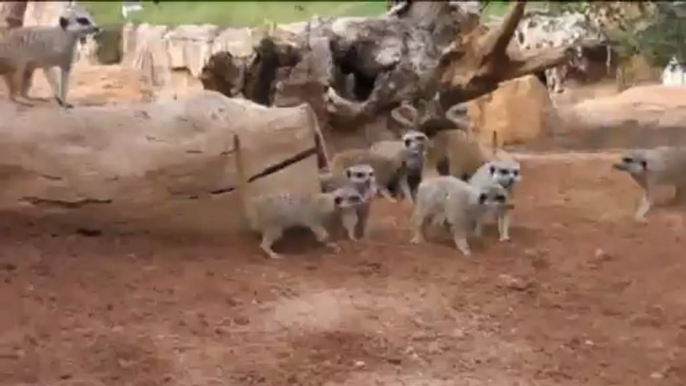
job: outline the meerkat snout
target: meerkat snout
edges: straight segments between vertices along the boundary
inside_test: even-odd
[[[645,158],[634,155],[623,155],[619,163],[614,163],[613,166],[614,169],[622,171],[627,172],[632,175],[639,176],[645,173],[647,169],[647,161]]]

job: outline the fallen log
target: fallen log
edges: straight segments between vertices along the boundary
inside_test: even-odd
[[[154,227],[180,226],[185,229],[229,231],[240,228],[237,197],[233,193],[237,180],[233,151],[233,135],[239,134],[245,150],[251,190],[255,193],[287,189],[296,192],[310,192],[319,190],[317,175],[319,163],[326,158],[319,130],[310,108],[306,105],[284,108],[269,108],[244,100],[228,98],[217,92],[204,91],[182,99],[161,99],[155,102],[79,107],[69,111],[49,106],[26,108],[7,102],[0,104],[0,151],[4,155],[0,161],[0,180],[3,186],[0,196],[0,207],[5,209],[32,208],[50,212],[66,212],[85,221],[101,218],[111,221],[151,221]]]

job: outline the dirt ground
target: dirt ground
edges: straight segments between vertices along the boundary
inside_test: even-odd
[[[663,204],[650,213],[647,225],[630,221],[638,190],[629,178],[610,169],[614,154],[520,155],[524,177],[517,193],[511,243],[499,243],[492,226],[482,240],[473,240],[474,257],[462,258],[443,236],[419,246],[409,244],[408,205],[377,201],[372,215],[377,227],[371,239],[357,243],[341,242],[344,252],[334,255],[310,240],[276,245],[290,257],[279,261],[266,261],[258,251],[256,239],[189,237],[173,239],[143,234],[102,233],[82,234],[53,222],[40,222],[7,212],[0,219],[0,385],[396,385],[430,386],[457,385],[575,385],[686,385],[686,296],[685,215],[683,209]]]

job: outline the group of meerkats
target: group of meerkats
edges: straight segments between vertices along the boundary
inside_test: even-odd
[[[236,162],[241,180],[238,187],[244,214],[251,228],[262,235],[261,249],[271,258],[280,258],[271,247],[289,227],[304,226],[312,230],[318,240],[338,252],[339,248],[330,238],[330,233],[343,229],[352,241],[368,236],[368,219],[372,202],[378,194],[393,202],[398,195],[412,202],[412,243],[425,242],[427,225],[436,225],[450,229],[457,249],[466,256],[472,254],[466,239],[472,234],[480,237],[484,220],[490,216],[496,216],[500,241],[508,241],[514,188],[521,180],[519,163],[510,157],[497,153],[495,142],[492,154],[488,152],[470,135],[470,130],[454,130],[450,136],[442,132],[430,137],[416,129],[416,123],[401,119],[394,110],[393,116],[407,127],[400,141],[379,141],[366,149],[355,149],[342,152],[333,157],[330,169],[320,175],[322,193],[303,195],[287,192],[250,197],[239,137],[235,136]],[[57,103],[64,108],[72,107],[66,100],[74,52],[78,41],[99,30],[90,14],[80,6],[71,4],[60,17],[57,26],[0,29],[0,73],[8,86],[11,101],[30,105],[28,94],[34,69],[42,69],[51,86]],[[614,168],[628,173],[644,189],[634,216],[637,221],[643,221],[652,204],[656,186],[667,184],[675,186],[677,199],[686,201],[686,147],[661,147],[648,150],[633,150],[624,154]],[[426,157],[431,151],[438,160],[437,169],[440,175],[422,178]],[[458,105],[447,111],[446,116],[457,125],[465,125],[455,115],[463,106]],[[52,73],[59,68],[59,78]]]
[[[235,136],[237,168],[241,180],[238,188],[246,218],[251,228],[263,236],[260,246],[269,258],[277,259],[282,257],[273,250],[272,246],[288,228],[298,226],[308,227],[319,241],[337,252],[341,249],[331,239],[330,234],[344,231],[349,239],[355,241],[368,236],[368,219],[372,202],[377,195],[396,203],[394,196],[401,196],[414,204],[411,219],[411,243],[418,244],[425,242],[427,226],[435,226],[449,229],[457,249],[465,256],[471,256],[471,251],[467,240],[469,236],[481,237],[484,222],[494,216],[496,220],[500,242],[508,242],[514,191],[521,179],[520,163],[505,153],[497,151],[497,139],[494,132],[493,152],[488,152],[472,137],[469,130],[454,130],[459,145],[449,149],[416,129],[408,128],[398,141],[379,141],[368,148],[347,150],[335,155],[328,170],[320,174],[321,194],[294,194],[286,192],[249,197],[240,140]],[[656,186],[671,185],[676,188],[676,199],[686,199],[686,147],[658,147],[651,149],[627,150],[613,167],[630,175],[643,190],[634,215],[636,221],[643,222],[652,204]],[[436,167],[440,174],[434,176],[423,176],[426,153],[440,151],[437,157],[448,169]]]

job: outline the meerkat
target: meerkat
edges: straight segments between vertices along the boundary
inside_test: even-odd
[[[463,103],[452,106],[443,114],[431,117],[420,123],[418,110],[408,103],[403,103],[391,112],[391,117],[397,122],[409,129],[416,129],[426,134],[429,139],[426,154],[427,163],[434,165],[439,175],[452,175],[466,181],[484,163],[490,160],[488,152],[472,135],[471,124],[466,116],[467,106]],[[405,118],[401,112],[403,110],[408,112],[412,119]],[[439,100],[435,99],[428,104],[437,105]],[[434,108],[434,114],[441,110]]]
[[[67,108],[74,107],[66,101],[72,64],[77,40],[84,39],[86,35],[101,31],[95,24],[91,15],[82,7],[78,5],[71,5],[60,17],[58,26],[50,27],[36,26],[15,28],[7,31],[0,37],[0,74],[4,77],[8,87],[11,100],[18,102],[23,99],[26,104],[34,70],[38,68],[42,69],[60,106]],[[52,71],[56,66],[60,71],[59,81]]]
[[[399,181],[401,189],[406,196],[412,196],[406,183],[407,164],[414,162],[410,159],[422,156],[418,152],[405,149],[392,156],[381,154],[368,149],[350,149],[337,154],[333,158],[331,165],[331,172],[335,174],[340,174],[344,173],[345,169],[355,165],[366,164],[371,166],[375,173],[375,188],[378,193],[390,202],[396,202],[389,190],[390,186]]]
[[[676,188],[675,200],[683,202],[686,198],[686,147],[669,147],[665,146],[652,149],[637,149],[624,153],[619,163],[612,164],[615,169],[628,173],[644,191],[637,204],[634,219],[641,222],[645,221],[645,217],[652,205],[655,189],[661,185],[672,185]]]
[[[330,193],[306,194],[294,194],[285,192],[260,195],[249,197],[247,190],[248,180],[239,137],[234,137],[234,146],[236,157],[236,167],[239,178],[237,192],[240,197],[243,215],[252,230],[260,233],[262,237],[260,247],[270,259],[283,258],[272,249],[273,243],[281,238],[286,229],[297,226],[305,226],[313,232],[317,240],[336,252],[340,252],[340,247],[329,240],[329,235],[324,225],[328,219],[337,214],[341,214],[343,225],[347,231],[349,238],[354,239],[354,229],[357,222],[356,207],[361,204],[363,200],[360,194],[352,187],[345,187],[337,189]]]
[[[422,132],[415,130],[409,130],[402,135],[401,140],[388,140],[375,142],[370,148],[373,152],[393,157],[406,150],[409,156],[406,160],[406,165],[404,177],[407,181],[398,181],[398,184],[404,184],[399,187],[406,186],[409,188],[410,196],[405,198],[414,202],[417,188],[422,179],[427,146],[429,140],[427,135]],[[401,192],[404,196],[405,192]]]
[[[369,164],[360,164],[346,168],[344,173],[335,175],[331,173],[320,174],[320,179],[321,187],[323,192],[332,192],[342,187],[351,186],[360,194],[363,200],[362,204],[358,206],[356,210],[357,218],[357,223],[355,227],[355,239],[368,236],[368,220],[372,201],[377,189],[375,179],[374,170]]]
[[[520,165],[518,162],[512,159],[496,159],[487,162],[480,167],[468,181],[470,185],[478,189],[494,182],[503,187],[507,192],[509,201],[513,198],[514,188],[521,180]],[[499,241],[510,241],[509,230],[511,219],[510,211],[506,208],[500,208],[494,213],[497,219],[499,236]],[[482,232],[482,222],[478,222],[475,232],[476,236],[481,236]]]
[[[425,226],[437,217],[448,223],[457,249],[465,256],[470,256],[471,252],[467,240],[470,229],[478,228],[484,213],[515,207],[508,201],[507,190],[495,182],[478,188],[471,186],[466,182],[452,176],[438,176],[426,179],[419,186],[416,203],[412,216],[412,228],[413,236],[410,243],[419,244],[425,242]]]

